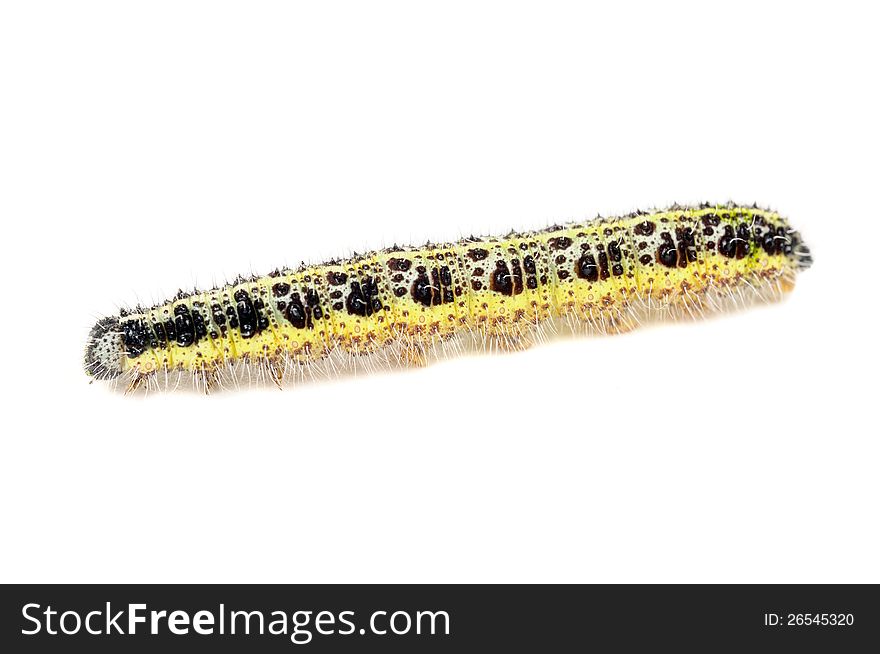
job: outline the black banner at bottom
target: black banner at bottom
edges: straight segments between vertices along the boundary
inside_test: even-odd
[[[20,585],[0,588],[0,652],[51,652],[60,651],[123,652],[154,651],[171,652],[287,652],[372,651],[397,652],[473,651],[478,647],[519,651],[601,647],[618,651],[639,648],[703,651],[741,647],[809,651],[854,651],[880,644],[880,594],[874,585]]]

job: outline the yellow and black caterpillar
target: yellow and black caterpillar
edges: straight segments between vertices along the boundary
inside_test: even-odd
[[[391,248],[353,257],[236,281],[205,292],[180,293],[168,302],[148,308],[138,307],[98,321],[88,336],[84,369],[93,378],[113,380],[128,389],[170,386],[185,380],[204,390],[237,385],[243,380],[282,381],[314,376],[314,370],[333,371],[363,361],[369,365],[422,364],[431,354],[453,352],[469,343],[491,349],[519,349],[559,328],[605,333],[627,331],[649,319],[686,317],[778,298],[793,286],[796,273],[811,266],[812,257],[799,236],[777,212],[732,204],[667,209],[495,237],[463,239],[455,243]]]

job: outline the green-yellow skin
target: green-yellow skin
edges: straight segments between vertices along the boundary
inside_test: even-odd
[[[554,227],[548,229],[413,248],[390,248],[347,260],[275,272],[200,293],[181,295],[166,303],[101,320],[92,331],[87,349],[86,372],[100,378],[124,377],[132,388],[158,371],[188,371],[209,376],[241,360],[277,371],[290,362],[320,362],[335,350],[361,355],[392,347],[403,362],[420,362],[424,349],[460,332],[471,332],[511,346],[527,342],[531,330],[557,317],[606,331],[629,329],[646,312],[705,306],[706,298],[791,290],[796,272],[811,265],[810,253],[786,221],[775,212],[730,204],[672,209]]]

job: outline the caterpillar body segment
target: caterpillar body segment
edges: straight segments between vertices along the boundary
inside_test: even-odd
[[[518,350],[561,329],[614,334],[655,319],[697,318],[707,312],[743,306],[757,300],[771,301],[793,287],[796,273],[813,263],[808,249],[784,218],[769,210],[730,204],[679,207],[495,237],[467,238],[454,243],[390,248],[344,260],[275,271],[262,277],[243,278],[205,292],[179,293],[171,301],[147,308],[139,307],[99,321],[88,336],[84,368],[91,377],[110,380],[126,389],[168,387],[188,380],[205,391],[253,380],[281,384],[332,374],[353,366],[424,365],[432,355],[451,355],[464,348]]]

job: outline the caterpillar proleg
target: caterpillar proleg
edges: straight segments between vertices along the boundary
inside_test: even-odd
[[[353,257],[241,279],[207,291],[179,292],[173,299],[152,307],[136,307],[99,320],[88,336],[84,365],[87,375],[114,383],[127,391],[191,385],[206,392],[251,382],[283,383],[317,377],[355,366],[422,365],[433,357],[454,354],[463,349],[511,350],[524,348],[561,330],[605,334],[627,331],[653,319],[695,319],[709,312],[777,299],[793,288],[796,273],[811,266],[812,257],[800,237],[777,212],[729,203],[665,209],[493,237],[468,237],[454,243],[389,248]]]

